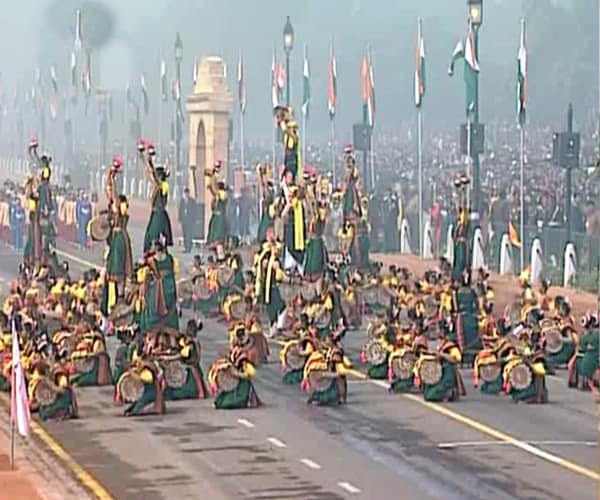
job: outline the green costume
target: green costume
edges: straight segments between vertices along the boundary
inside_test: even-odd
[[[107,264],[106,271],[107,279],[117,281],[121,281],[131,276],[133,271],[133,262],[130,236],[127,228],[129,216],[125,214],[118,214],[108,240],[109,252],[107,258]]]
[[[459,314],[461,315],[462,325],[462,339],[463,343],[462,347],[464,351],[480,350],[482,346],[479,334],[478,309],[478,300],[475,292],[469,285],[462,285],[456,292],[456,300]]]
[[[314,222],[312,230],[313,230],[313,234],[307,245],[306,250],[304,268],[304,277],[311,280],[316,280],[322,277],[325,271],[328,261],[327,250],[325,246],[323,236],[324,234],[326,221],[318,217]]]
[[[219,189],[217,191],[217,196],[212,199],[212,212],[209,224],[207,239],[207,244],[224,242],[228,235],[227,214],[227,194],[225,190]]]
[[[466,212],[466,208],[462,207],[460,211],[456,226],[454,232],[454,258],[451,275],[452,279],[460,281],[464,272],[469,266],[469,247],[468,243],[469,233],[470,230]]]
[[[263,266],[263,262],[266,262],[265,276],[260,277],[260,287],[258,299],[260,303],[266,306],[268,316],[271,324],[276,322],[279,316],[285,309],[286,305],[282,298],[277,281],[277,271],[275,264],[279,265],[277,258],[272,253],[272,249],[264,254],[261,262],[259,262],[259,266]]]
[[[465,389],[456,363],[452,363],[444,359],[441,359],[442,369],[442,375],[440,380],[435,384],[423,384],[423,393],[425,401],[431,402],[454,401],[465,394]],[[450,341],[444,341],[438,351],[442,353],[450,354],[453,349],[457,348],[456,344]]]
[[[368,270],[370,267],[370,259],[369,255],[370,251],[370,241],[369,237],[368,226],[364,220],[359,223],[358,233],[354,234],[349,252],[351,265],[360,270]]]
[[[27,238],[24,249],[24,263],[30,266],[34,266],[40,262],[42,255],[42,241],[40,224],[39,209],[35,200],[31,200],[29,210],[29,223],[28,227]]]
[[[257,240],[259,244],[264,243],[267,239],[267,234],[268,230],[274,227],[274,220],[275,208],[272,202],[272,196],[266,198],[264,204],[257,232]]]
[[[360,196],[358,188],[358,172],[353,172],[348,179],[343,195],[342,206],[344,219],[347,220],[360,217],[362,213],[360,202]]]
[[[161,239],[161,236],[164,237],[165,246],[173,246],[173,240],[171,222],[167,211],[168,195],[168,189],[166,181],[155,182],[155,187],[151,199],[151,215],[145,233],[143,250],[145,254],[151,249],[153,242]]]
[[[141,316],[140,330],[145,333],[165,328],[177,331],[179,327],[179,319],[177,309],[177,298],[173,256],[167,253],[155,255],[148,260],[148,273],[144,286],[144,309]]]
[[[92,367],[88,372],[82,373],[76,373],[73,379],[77,386],[83,387],[88,386],[95,386],[99,385],[99,378],[103,379],[102,381],[102,385],[113,385],[113,379],[110,367],[110,358],[107,352],[99,352],[92,355]]]
[[[576,361],[575,369],[578,376],[591,381],[599,366],[599,330],[595,329],[587,332],[580,337],[579,346],[579,352]]]
[[[186,379],[183,386],[176,388],[167,386],[164,394],[166,400],[199,399],[203,399],[207,397],[207,392],[202,370],[200,364],[200,350],[197,342],[187,340],[181,350],[181,356],[187,372]]]

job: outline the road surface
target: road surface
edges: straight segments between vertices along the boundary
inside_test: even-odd
[[[546,405],[516,405],[507,397],[484,396],[472,387],[470,370],[464,372],[469,395],[458,403],[443,405],[424,404],[420,395],[389,395],[383,382],[365,380],[357,357],[366,335],[361,331],[348,333],[345,345],[357,367],[349,381],[349,405],[338,407],[315,407],[306,404],[306,397],[299,388],[283,385],[278,360],[278,344],[272,344],[271,363],[259,369],[255,386],[264,406],[254,410],[214,411],[211,400],[167,402],[167,416],[130,418],[121,417],[123,408],[112,406],[112,388],[78,388],[80,420],[44,423],[43,428],[98,484],[100,493],[105,490],[112,498],[150,500],[182,498],[313,499],[336,499],[349,498],[410,500],[433,499],[455,500],[496,499],[559,500],[571,498],[590,500],[598,498],[598,416],[592,394],[567,389],[564,373],[547,378],[551,402]],[[227,351],[226,325],[208,319],[201,334],[203,367],[205,374],[214,359]],[[100,263],[100,247],[86,253],[65,245],[74,273],[83,270],[86,261]],[[8,281],[20,258],[8,248],[0,248],[0,279]],[[141,232],[132,230],[135,249],[141,248]],[[113,339],[109,339],[109,348],[114,349]]]

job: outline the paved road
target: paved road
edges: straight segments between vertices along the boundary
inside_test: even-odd
[[[544,406],[517,406],[505,397],[486,397],[471,388],[466,399],[454,405],[426,405],[419,396],[389,395],[383,383],[353,377],[350,383],[348,406],[325,408],[308,406],[300,389],[283,385],[277,359],[278,346],[273,344],[272,363],[259,369],[255,388],[266,406],[256,410],[215,411],[210,401],[169,402],[167,416],[130,419],[120,417],[122,409],[111,406],[112,388],[83,388],[78,391],[81,420],[44,424],[47,431],[117,499],[214,498],[282,499],[287,498],[316,499],[358,498],[373,499],[500,499],[555,500],[571,498],[590,500],[598,497],[598,419],[591,395],[567,389],[564,376],[548,378],[551,403]],[[225,325],[207,320],[202,336],[204,373],[216,356],[228,349]],[[8,250],[0,250],[0,276],[7,281],[18,257]],[[355,361],[365,333],[350,332],[346,345]],[[84,253],[64,248],[78,258],[98,259],[99,249]],[[137,248],[141,234],[132,232]],[[74,270],[81,270],[82,264],[72,261]],[[471,381],[470,371],[464,371],[466,380]]]

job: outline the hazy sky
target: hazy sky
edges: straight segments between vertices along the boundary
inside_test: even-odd
[[[456,41],[466,33],[466,1],[460,0],[103,0],[104,4],[112,9],[117,20],[114,38],[94,60],[99,64],[93,82],[122,93],[128,82],[138,89],[140,72],[144,70],[152,98],[158,99],[160,58],[165,56],[170,71],[173,67],[173,44],[176,32],[180,30],[184,45],[184,86],[191,87],[193,59],[213,54],[222,55],[228,63],[231,88],[235,93],[235,73],[239,48],[245,51],[247,90],[247,117],[251,136],[270,136],[270,73],[272,46],[276,43],[281,55],[281,33],[286,15],[291,15],[296,34],[296,43],[292,56],[292,92],[294,105],[300,105],[302,85],[302,45],[308,43],[312,75],[311,125],[318,134],[326,134],[328,129],[326,92],[328,40],[334,35],[338,67],[338,127],[347,129],[361,117],[360,79],[360,60],[368,43],[373,47],[378,126],[393,129],[400,123],[414,121],[413,86],[416,18],[423,17],[427,59],[427,91],[425,112],[430,122],[457,123],[464,120],[464,87],[461,67],[452,80],[447,75],[447,66]],[[5,0],[3,11],[3,28],[0,32],[1,85],[6,95],[12,95],[17,81],[22,89],[32,84],[34,67],[40,66],[45,75],[51,63],[55,64],[61,80],[67,80],[71,41],[59,39],[46,17],[48,7],[56,2],[75,5],[84,3],[78,0]],[[522,12],[520,0],[485,0],[484,19],[480,41],[482,119],[513,119],[519,22]],[[541,105],[532,98],[529,116],[550,119],[563,115],[567,100],[598,94],[572,90],[573,96],[561,94],[554,102]],[[531,73],[536,72],[536,80],[530,78],[530,96],[546,84],[543,64],[555,52],[550,42],[544,54],[530,54]],[[581,26],[565,25],[557,29],[553,43],[562,44],[576,40]],[[597,11],[589,17],[595,20],[596,53],[588,55],[597,68]],[[153,105],[149,120],[156,120],[157,106]],[[597,85],[597,81],[583,81],[583,86]],[[597,107],[597,101],[580,104]],[[560,0],[559,5],[568,5],[571,0]],[[549,0],[533,0],[541,5]],[[577,0],[595,5],[591,0]]]

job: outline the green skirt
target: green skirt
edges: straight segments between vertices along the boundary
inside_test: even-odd
[[[585,352],[581,360],[578,371],[580,375],[588,379],[592,379],[599,365],[598,360],[598,352],[595,350]]]
[[[496,395],[502,391],[503,383],[502,375],[499,375],[495,381],[491,382],[483,382],[480,387],[480,391],[485,394]]]
[[[387,379],[388,373],[388,362],[387,357],[385,361],[377,365],[369,365],[367,372],[368,378],[376,380],[382,380]]]
[[[225,392],[220,392],[216,397],[214,405],[216,409],[240,409],[258,405],[258,400],[253,385],[249,380],[242,378],[234,390]]]
[[[460,281],[462,280],[462,274],[467,267],[468,263],[467,262],[467,250],[466,243],[463,239],[455,242],[454,247],[454,260],[451,273],[452,279]]]
[[[327,252],[322,237],[311,238],[308,243],[305,255],[304,276],[310,279],[317,279],[323,276],[327,263]]]
[[[226,239],[227,235],[227,223],[226,219],[225,214],[221,213],[213,213],[210,218],[207,239],[207,244],[213,243],[222,242]]]
[[[575,351],[575,345],[571,342],[564,342],[561,351],[555,354],[546,356],[546,360],[548,364],[551,368],[555,368],[562,365],[566,365],[572,357]]]
[[[152,210],[150,218],[147,226],[144,238],[144,248],[143,246],[144,253],[148,252],[151,248],[154,241],[159,239],[162,234],[165,239],[166,246],[173,246],[173,239],[170,219],[166,210],[162,209],[163,210]]]
[[[57,418],[73,418],[77,417],[77,412],[74,400],[74,396],[72,390],[70,389],[65,389],[59,392],[56,399],[52,404],[45,406],[40,406],[39,411],[39,416],[42,421]]]
[[[262,243],[266,241],[267,237],[267,232],[269,228],[273,227],[273,220],[268,214],[266,209],[261,217],[257,232],[257,239],[258,243]]]
[[[167,386],[164,392],[165,400],[175,400],[194,399],[198,399],[198,387],[195,379],[190,369],[187,369],[187,375],[186,380],[183,386],[178,388],[171,387]]]
[[[408,393],[414,391],[414,376],[405,379],[397,378],[393,379],[390,385],[390,392],[397,393]]]
[[[283,377],[283,382],[286,384],[295,385],[299,385],[303,378],[303,368],[295,370],[290,370],[285,373]]]
[[[320,405],[326,405],[337,404],[340,400],[340,394],[337,379],[332,379],[331,383],[327,389],[322,391],[314,391],[311,393],[308,401],[316,403]]]
[[[433,385],[429,385],[425,384],[423,388],[423,393],[425,401],[432,402],[443,402],[451,390],[457,390],[457,385],[456,381],[455,368],[449,363],[443,362],[442,377],[438,383]]]
[[[112,279],[123,279],[129,277],[133,270],[133,265],[131,243],[129,235],[126,231],[121,231],[114,232],[110,245],[109,253],[107,259],[107,267],[106,272],[108,277]]]
[[[534,377],[531,383],[526,389],[520,390],[512,389],[510,394],[514,402],[525,402],[532,401],[536,398],[537,392],[536,382],[536,378]],[[544,380],[543,384],[542,403],[546,403],[548,400],[548,394],[545,382]]]

